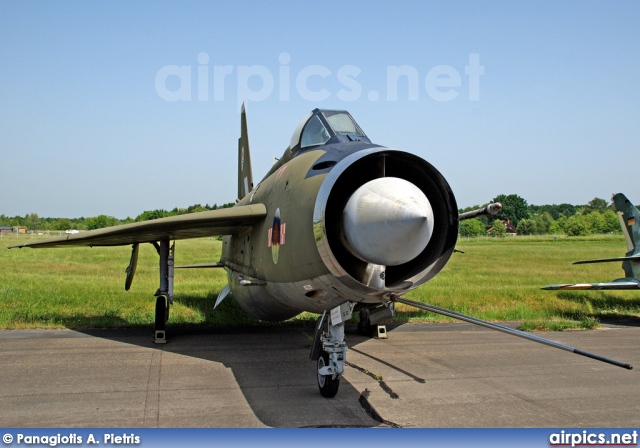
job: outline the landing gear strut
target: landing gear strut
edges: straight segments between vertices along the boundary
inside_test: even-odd
[[[155,294],[156,300],[154,331],[154,343],[158,344],[162,344],[166,343],[166,336],[165,325],[168,320],[170,307],[173,302],[174,264],[175,243],[170,246],[170,240],[161,240],[160,243],[153,243],[160,257],[160,283],[159,288]]]

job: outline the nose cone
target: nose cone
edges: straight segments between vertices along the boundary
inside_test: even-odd
[[[433,210],[427,198],[421,190],[410,182],[394,177],[386,177],[370,181],[357,189],[348,201],[343,213],[342,221],[345,240],[350,251],[359,258],[369,263],[387,266],[399,265],[408,262],[420,254],[427,245],[433,232]]]

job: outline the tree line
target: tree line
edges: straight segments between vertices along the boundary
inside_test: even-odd
[[[491,202],[500,202],[504,208],[494,217],[482,217],[461,221],[459,231],[461,236],[471,237],[490,234],[499,236],[507,231],[501,221],[508,221],[520,235],[555,234],[565,234],[569,236],[577,236],[593,234],[620,233],[620,226],[618,218],[609,201],[596,197],[585,205],[558,204],[546,205],[529,205],[526,200],[515,194],[502,194],[495,197]],[[234,203],[230,202],[222,205],[197,204],[184,208],[175,208],[169,211],[161,209],[145,211],[134,218],[128,217],[122,220],[112,216],[102,215],[85,218],[43,218],[34,213],[23,216],[8,217],[3,214],[0,215],[0,226],[9,226],[13,227],[24,226],[30,231],[92,230],[117,225],[144,221],[189,213],[232,207]],[[482,206],[476,205],[459,210],[460,213],[480,208]]]
[[[494,217],[480,217],[460,222],[459,235],[469,237],[490,234],[496,236],[502,235],[507,232],[502,221],[508,221],[516,230],[519,235],[563,234],[570,236],[584,236],[592,234],[599,234],[620,233],[621,229],[618,218],[611,203],[601,198],[594,198],[585,205],[558,204],[546,205],[529,205],[526,200],[515,194],[506,195],[502,194],[495,197],[491,202],[500,202],[504,208]],[[472,206],[458,211],[463,212],[480,208],[480,206]]]
[[[24,216],[20,216],[8,217],[3,214],[0,215],[0,226],[8,226],[15,227],[24,226],[30,231],[43,231],[92,230],[112,226],[137,222],[191,213],[232,207],[235,203],[228,203],[220,205],[215,204],[209,205],[196,204],[185,208],[175,208],[169,211],[161,209],[152,210],[143,212],[134,218],[128,217],[122,220],[112,216],[100,215],[94,217],[68,218],[46,218],[40,217],[35,213],[31,213]]]

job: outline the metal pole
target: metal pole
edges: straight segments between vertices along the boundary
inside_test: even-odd
[[[584,351],[521,331],[509,328],[505,326],[485,321],[469,316],[445,309],[400,297],[397,297],[395,301],[431,312],[460,320],[506,333],[536,342],[584,356],[620,367],[630,370],[634,369],[631,365],[627,364]]]

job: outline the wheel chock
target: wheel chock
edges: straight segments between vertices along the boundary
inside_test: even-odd
[[[375,333],[375,338],[380,339],[386,339],[388,338],[386,329],[386,325],[377,325],[376,334]]]
[[[166,332],[163,330],[156,330],[154,333],[154,343],[157,344],[166,344]]]

